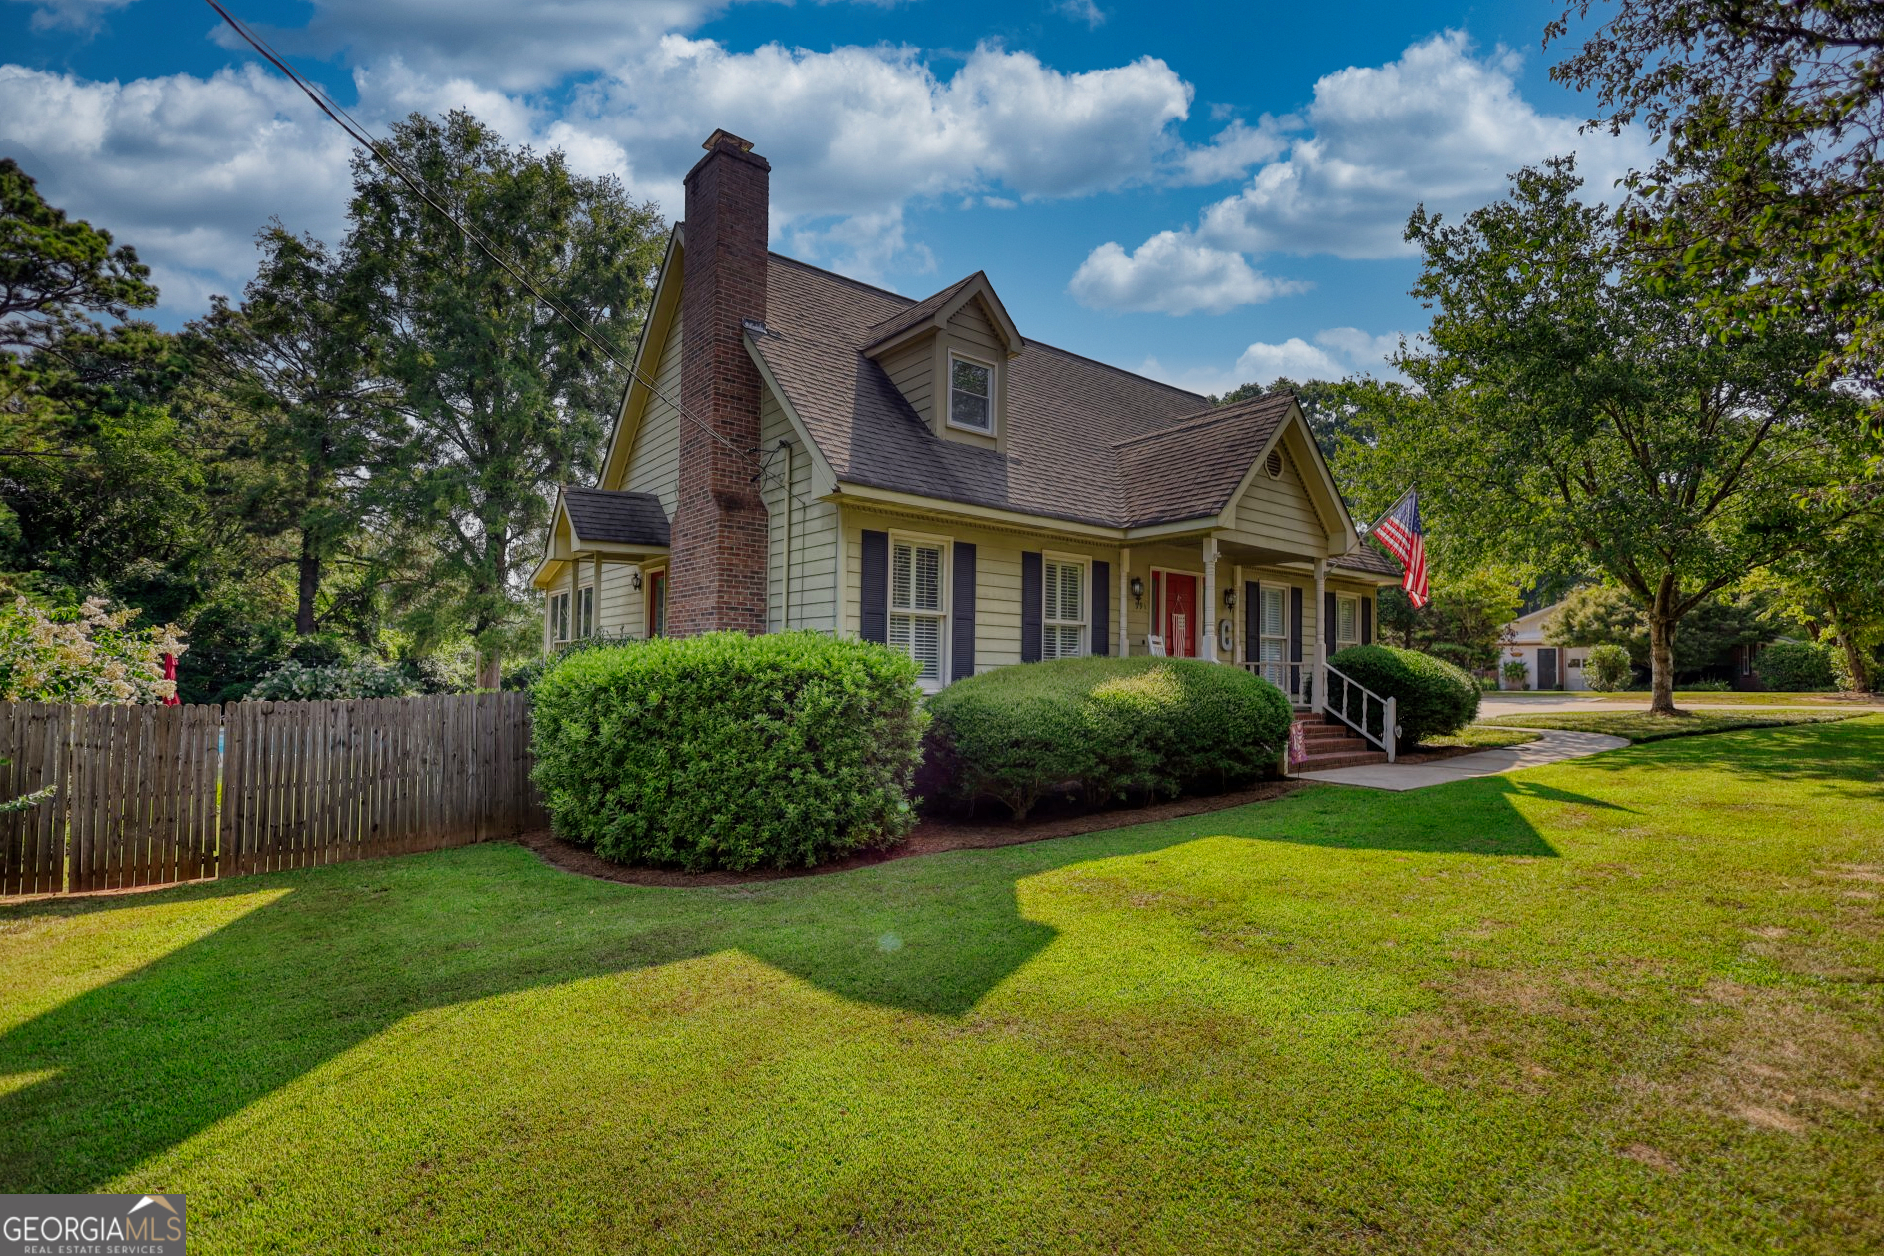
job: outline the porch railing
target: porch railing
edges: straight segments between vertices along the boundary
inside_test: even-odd
[[[1395,763],[1397,742],[1401,730],[1397,720],[1397,699],[1376,694],[1332,666],[1325,666],[1327,696],[1322,709],[1386,752],[1388,763]]]
[[[1313,688],[1312,665],[1292,660],[1237,660],[1235,665],[1272,683],[1295,703],[1307,703],[1312,701]]]

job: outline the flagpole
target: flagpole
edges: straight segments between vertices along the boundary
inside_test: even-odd
[[[1375,519],[1373,523],[1360,530],[1360,536],[1370,535],[1380,522],[1390,515],[1410,496],[1415,492],[1415,488],[1410,487]]]

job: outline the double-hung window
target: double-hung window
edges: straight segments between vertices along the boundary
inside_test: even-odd
[[[1042,658],[1047,659],[1078,657],[1087,654],[1086,636],[1088,622],[1086,608],[1087,565],[1080,561],[1046,558],[1043,563],[1044,600],[1042,626]]]
[[[889,644],[910,654],[920,666],[919,681],[926,688],[941,687],[945,675],[944,660],[946,607],[945,602],[944,553],[941,543],[896,539],[891,544],[890,569]]]
[[[574,626],[577,636],[583,638],[593,637],[595,633],[595,589],[592,585],[578,589],[575,609]]]
[[[1355,596],[1337,595],[1337,629],[1336,636],[1338,649],[1359,644],[1359,601]]]
[[[1287,649],[1287,635],[1285,623],[1285,588],[1264,585],[1260,590],[1258,659],[1262,676],[1287,693],[1289,689],[1284,662]]]
[[[956,427],[987,434],[993,433],[994,369],[991,365],[951,354],[950,359],[948,423]]]
[[[550,638],[551,644],[559,644],[569,641],[570,623],[570,605],[569,594],[566,590],[548,595],[547,606]]]

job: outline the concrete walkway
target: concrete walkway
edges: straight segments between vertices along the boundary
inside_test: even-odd
[[[1413,764],[1380,764],[1295,774],[1295,779],[1366,787],[1394,791],[1403,791],[1503,773],[1591,755],[1629,745],[1625,738],[1598,734],[1557,730],[1532,730],[1540,733],[1539,740],[1519,746],[1492,749],[1432,762]]]

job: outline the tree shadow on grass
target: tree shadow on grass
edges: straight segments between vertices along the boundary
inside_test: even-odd
[[[1096,859],[1146,854],[1216,835],[1348,849],[1542,856],[1557,854],[1515,804],[1518,799],[1601,807],[1612,804],[1507,776],[1394,795],[1327,787],[1220,813],[985,852],[959,852],[833,876],[701,890],[626,887],[549,870],[520,847],[486,847],[215,882],[133,897],[59,901],[0,910],[0,919],[126,912],[125,929],[153,927],[135,908],[251,896],[256,904],[212,932],[0,1034],[0,1190],[57,1192],[92,1190],[252,1104],[417,1012],[522,991],[739,950],[840,998],[925,1015],[962,1016],[1054,940],[1056,929],[1023,916],[1015,889],[1026,878]]]
[[[1757,780],[1836,782],[1848,787],[1843,792],[1854,798],[1884,798],[1884,715],[1830,721],[1765,727],[1662,739],[1639,748],[1655,752],[1658,764],[1671,770],[1731,768],[1738,775]],[[1599,755],[1587,761],[1589,768],[1605,771],[1624,770],[1640,763],[1632,754]]]
[[[522,849],[505,845],[231,880],[121,898],[57,901],[0,911],[0,924],[10,917],[99,915],[192,900],[255,896],[255,908],[135,971],[72,998],[0,1035],[0,1191],[87,1192],[236,1112],[414,1014],[432,1008],[741,950],[843,998],[933,1015],[959,1015],[1053,940],[1056,930],[1021,916],[1011,878],[967,877],[945,886],[888,883],[865,893],[824,893],[824,878],[736,890],[637,890],[549,871]],[[150,928],[149,920],[125,919],[126,929]]]

